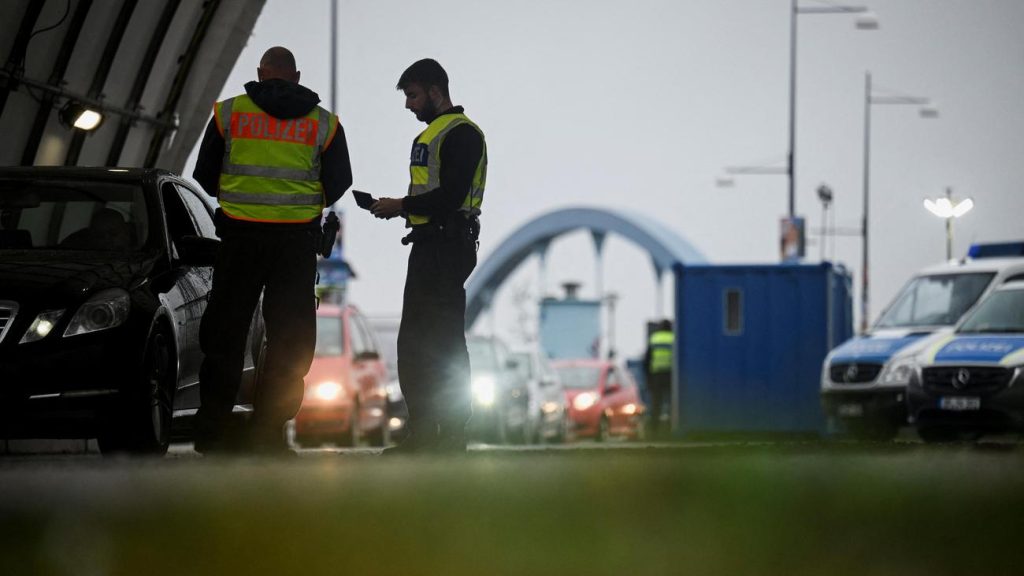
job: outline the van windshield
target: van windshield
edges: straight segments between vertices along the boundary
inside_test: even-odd
[[[916,277],[905,287],[892,304],[875,324],[874,329],[953,325],[978,299],[994,277],[995,273],[959,273]]]
[[[959,331],[963,333],[1024,333],[1024,289],[1015,289],[1011,290],[1002,290],[992,293],[963,324]]]

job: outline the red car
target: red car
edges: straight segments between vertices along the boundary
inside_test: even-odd
[[[317,337],[315,357],[305,380],[305,393],[301,407],[294,420],[294,443],[301,445],[314,445],[329,443],[346,446],[359,446],[365,438],[373,445],[384,446],[390,441],[387,386],[388,372],[375,337],[361,314],[355,307],[321,304],[317,312]]]
[[[569,409],[568,413],[577,437],[590,437],[602,441],[616,436],[639,440],[644,438],[644,416],[646,408],[641,399],[631,375],[625,370],[608,361],[586,359],[555,361],[551,364],[558,374],[565,389]]]

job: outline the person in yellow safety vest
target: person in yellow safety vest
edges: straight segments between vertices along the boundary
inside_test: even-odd
[[[664,405],[670,398],[673,368],[674,346],[674,337],[671,320],[663,319],[658,324],[650,336],[644,363],[647,387],[650,397],[650,423],[652,435],[658,437],[661,431],[661,419]]]
[[[486,179],[487,153],[483,131],[466,116],[462,107],[453,105],[449,94],[447,73],[436,60],[426,59],[415,62],[402,74],[396,87],[405,93],[405,107],[428,127],[414,140],[410,160],[410,184],[405,198],[380,198],[370,209],[379,219],[403,215],[411,231],[402,244],[411,243],[398,344],[398,368],[400,385],[407,402],[409,435],[400,445],[384,452],[388,454],[427,452],[459,453],[466,450],[466,425],[471,413],[469,357],[465,337],[465,281],[475,266],[479,221]]]
[[[316,255],[320,247],[322,210],[338,201],[352,182],[347,142],[338,117],[318,105],[319,96],[300,84],[293,54],[281,46],[267,49],[257,70],[258,82],[247,82],[244,94],[216,103],[200,149],[193,176],[219,204],[215,219],[221,242],[212,280],[212,289],[198,335],[204,356],[200,370],[200,403],[195,426],[195,449],[202,453],[248,451],[267,453],[290,453],[282,426],[297,413],[304,393],[303,379],[312,362],[316,337],[315,302]],[[267,342],[260,377],[255,384],[252,416],[248,428],[235,427],[231,418],[241,379],[250,325],[261,296]]]

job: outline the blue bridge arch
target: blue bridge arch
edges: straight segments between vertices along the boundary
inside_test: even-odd
[[[467,327],[472,326],[478,316],[489,305],[489,300],[510,274],[528,257],[545,252],[552,240],[562,235],[582,229],[590,230],[598,239],[610,233],[623,236],[647,251],[657,272],[671,271],[677,263],[706,263],[706,258],[692,244],[657,220],[630,210],[589,207],[572,207],[544,214],[513,231],[476,270],[467,283]]]

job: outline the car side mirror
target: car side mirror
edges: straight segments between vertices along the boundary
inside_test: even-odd
[[[178,253],[178,258],[181,264],[193,266],[214,266],[216,262],[221,240],[189,235],[178,239],[175,243]]]
[[[377,360],[381,357],[377,352],[373,351],[363,351],[358,353],[354,356],[354,360],[359,361],[366,361]]]
[[[518,360],[514,358],[508,358],[505,363],[505,367],[509,370],[514,371],[519,369],[520,365]]]
[[[611,384],[606,387],[604,391],[605,396],[611,395],[620,391],[623,387],[619,384]]]

